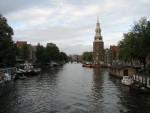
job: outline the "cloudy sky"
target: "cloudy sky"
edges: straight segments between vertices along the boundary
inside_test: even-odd
[[[150,0],[0,0],[0,11],[2,15],[6,17],[9,25],[13,28],[14,32],[13,41],[26,41],[30,44],[36,45],[39,43],[45,46],[47,43],[52,42],[58,46],[60,50],[65,52],[69,55],[70,54],[82,54],[83,51],[92,51],[92,47],[94,38],[97,18],[99,19],[101,26],[103,39],[105,48],[109,48],[111,44],[112,45],[117,45],[118,41],[122,39],[122,34],[126,32],[130,29],[134,22],[134,21],[138,21],[141,17],[147,17],[148,21],[150,18]]]

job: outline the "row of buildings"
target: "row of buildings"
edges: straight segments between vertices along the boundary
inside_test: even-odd
[[[111,65],[109,69],[109,74],[119,78],[123,78],[122,81],[122,83],[126,85],[130,85],[131,92],[132,91],[139,93],[149,93],[150,95],[150,70],[148,69],[142,69],[141,66],[138,61],[133,61],[133,65],[124,65],[123,60],[122,62],[119,58],[119,46],[110,46],[110,48],[108,49],[104,49],[104,44],[103,39],[101,35],[101,32],[99,20],[97,20],[96,26],[94,39],[93,44],[93,63],[95,64],[108,66]],[[150,58],[147,58],[147,62],[146,60],[147,66],[148,66],[150,62]]]
[[[120,63],[119,56],[119,46],[118,46],[112,45],[114,46],[110,46],[109,50],[108,48],[104,50],[104,55],[105,55],[104,59],[104,63],[107,65],[112,65],[118,63]]]
[[[110,65],[118,63],[121,64],[119,63],[123,64],[124,62],[119,59],[119,46],[115,46],[115,45],[110,46],[110,48],[106,49],[104,49],[104,45],[103,38],[101,35],[101,30],[99,20],[97,20],[96,26],[94,39],[93,44],[93,60],[94,64],[99,64]],[[149,66],[150,66],[150,56],[148,57],[147,57],[146,61],[146,65]],[[132,60],[133,64],[138,65],[140,64],[139,61],[133,61]]]
[[[112,47],[111,45],[109,49],[104,49],[104,45],[103,38],[101,35],[101,30],[99,20],[97,20],[96,26],[94,39],[93,44],[93,60],[94,64],[99,64],[110,65],[116,63],[120,62],[119,61],[119,56],[118,58],[119,51],[119,47],[114,45]],[[36,64],[36,56],[35,54],[36,50],[36,46],[29,44],[26,43],[28,42],[26,41],[17,41],[16,44],[18,48],[20,48],[25,44],[26,44],[28,45],[30,54],[29,55],[29,59],[28,57],[27,61],[34,64],[35,62]],[[25,61],[19,56],[17,56],[16,59],[18,63],[21,63]],[[80,57],[76,55],[74,56],[75,58],[73,59],[77,60],[77,57],[79,61],[81,61]]]
[[[16,44],[17,47],[20,48],[25,44],[26,44],[28,45],[29,49],[29,56],[26,62],[28,62],[34,64],[35,64],[37,59],[36,58],[36,52],[35,54],[36,50],[36,46],[29,44],[26,43],[28,42],[26,41],[17,41]],[[16,59],[17,63],[24,63],[24,58],[23,60],[20,56],[16,56]]]

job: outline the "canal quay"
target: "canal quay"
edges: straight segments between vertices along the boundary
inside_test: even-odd
[[[82,64],[78,63],[68,63],[61,67],[50,68],[43,70],[41,75],[35,76],[29,76],[23,80],[16,80],[12,89],[10,92],[0,98],[0,113],[149,113],[150,109],[150,95],[143,95],[132,93],[130,92],[128,87],[121,84],[121,80],[109,75],[107,68],[101,68],[97,69],[91,68],[86,68],[82,67]]]

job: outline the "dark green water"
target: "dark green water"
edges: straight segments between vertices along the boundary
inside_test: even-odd
[[[27,77],[25,80],[16,80],[12,90],[7,94],[0,98],[0,113],[150,113],[150,95],[142,95],[131,93],[127,87],[121,84],[120,80],[108,75],[108,69],[96,69],[84,68],[79,64],[74,63],[72,64],[67,64],[62,67],[57,68],[53,68],[46,70],[40,75],[31,77]]]

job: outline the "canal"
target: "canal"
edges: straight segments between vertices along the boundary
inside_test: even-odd
[[[150,95],[143,95],[131,93],[129,90],[129,88],[121,84],[120,80],[113,77],[108,74],[108,69],[101,69],[83,68],[81,64],[73,63],[72,64],[68,63],[61,67],[55,68],[45,69],[41,75],[28,77],[24,80],[16,80],[12,89],[9,93],[1,97],[0,98],[0,113],[150,113]]]

